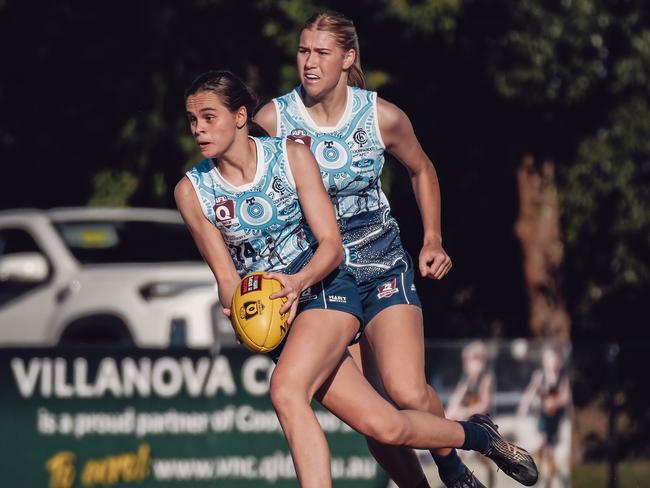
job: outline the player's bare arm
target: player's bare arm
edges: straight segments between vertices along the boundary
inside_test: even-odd
[[[195,242],[200,253],[212,271],[218,284],[219,298],[224,308],[228,312],[234,292],[240,280],[227,247],[219,230],[209,222],[203,213],[191,183],[188,178],[184,176],[175,187],[174,195],[178,209]]]
[[[264,129],[265,129],[270,136],[276,136],[277,126],[277,117],[275,105],[272,101],[265,104],[256,114],[253,120]]]
[[[339,266],[343,258],[343,249],[340,235],[333,208],[324,187],[316,160],[310,150],[302,144],[287,141],[287,150],[289,162],[296,186],[299,199],[306,221],[318,242],[318,247],[312,259],[301,271],[293,275],[269,273],[268,276],[278,279],[285,287],[281,292],[275,293],[271,297],[287,296],[288,300],[280,311],[291,310],[290,320],[292,320],[298,303],[297,298],[304,289],[322,279]]]
[[[452,266],[451,260],[442,246],[440,207],[440,190],[436,171],[431,161],[425,153],[416,137],[411,123],[407,115],[395,105],[378,98],[378,114],[380,131],[388,152],[398,159],[408,169],[414,193],[420,210],[424,232],[423,243],[419,258],[419,268],[422,276],[436,279],[440,279],[446,275]]]

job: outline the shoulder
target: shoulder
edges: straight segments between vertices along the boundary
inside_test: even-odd
[[[292,141],[287,139],[286,144],[287,155],[290,159],[290,160],[294,161],[306,158],[313,158],[310,148],[304,144]]]
[[[214,168],[214,162],[210,159],[204,159],[187,171],[184,176],[176,185],[174,193],[176,198],[180,193],[176,192],[186,192],[191,195],[192,195],[195,190],[194,185],[200,185],[204,174],[211,172]]]
[[[276,113],[275,103],[273,101],[269,101],[257,112],[254,118],[254,121],[267,131],[270,135],[276,135],[277,114]]]
[[[174,191],[174,196],[176,201],[179,202],[187,201],[190,198],[194,198],[195,191],[191,182],[187,176],[180,179],[180,181],[176,185]]]
[[[380,126],[383,130],[396,130],[403,124],[410,124],[409,119],[405,112],[396,105],[382,98],[377,97],[377,109]]]

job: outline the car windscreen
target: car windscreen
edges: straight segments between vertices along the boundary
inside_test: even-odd
[[[183,224],[132,220],[96,221],[87,221],[63,221],[55,223],[55,227],[74,256],[83,264],[118,263],[149,263],[172,262],[203,261],[189,233]]]

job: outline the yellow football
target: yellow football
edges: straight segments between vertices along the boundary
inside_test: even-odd
[[[279,345],[285,337],[289,329],[287,321],[289,313],[280,314],[280,308],[286,301],[285,297],[270,300],[269,295],[282,289],[281,283],[274,279],[264,278],[263,273],[253,273],[244,277],[234,294],[231,307],[231,322],[242,343],[253,352],[263,353],[271,351]]]

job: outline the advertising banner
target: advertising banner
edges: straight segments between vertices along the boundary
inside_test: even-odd
[[[107,487],[186,487],[215,486],[232,487],[297,486],[293,466],[284,437],[269,399],[269,378],[274,366],[268,356],[251,354],[240,348],[224,349],[215,357],[206,351],[181,349],[157,350],[92,348],[87,349],[0,349],[0,429],[3,439],[0,450],[4,486],[38,488]],[[335,485],[342,487],[385,487],[388,480],[367,451],[365,440],[334,416],[318,407],[318,418],[327,436],[332,453],[332,473]]]
[[[180,349],[156,350],[99,348],[85,349],[0,349],[0,459],[4,486],[15,488],[140,487],[294,487],[298,485],[287,445],[269,398],[269,381],[274,365],[270,358],[237,348],[223,349],[215,356],[204,350]],[[506,438],[531,451],[541,469],[541,481],[553,488],[570,487],[571,398],[568,375],[569,349],[552,343],[518,340],[438,342],[427,346],[427,378],[443,400],[448,418],[464,420],[474,413],[490,413]],[[369,454],[363,437],[316,404],[318,420],[327,436],[332,456],[332,474],[335,487],[383,488],[394,486]],[[518,485],[482,456],[461,451],[462,459],[489,488],[510,488]],[[442,487],[428,451],[418,451],[431,486]]]

